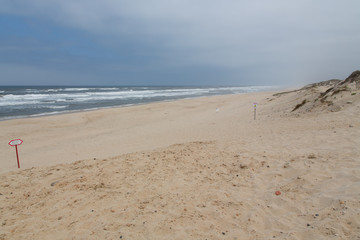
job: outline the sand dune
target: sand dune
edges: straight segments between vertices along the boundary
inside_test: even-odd
[[[151,104],[140,106],[29,119],[15,120],[0,122],[1,140],[6,144],[9,138],[21,137],[25,141],[20,150],[22,154],[22,169],[17,171],[13,148],[1,146],[0,205],[0,239],[360,239],[360,91],[356,88],[350,88],[328,97],[333,104],[314,103],[316,99],[330,87],[320,85],[297,91],[280,94],[264,93],[224,96]],[[258,102],[257,119],[253,119],[253,101]],[[305,104],[292,111],[304,99],[308,99]],[[338,106],[337,111],[331,110],[334,105]]]

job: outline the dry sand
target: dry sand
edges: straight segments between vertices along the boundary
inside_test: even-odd
[[[330,97],[320,104],[316,100],[324,86],[281,94],[262,93],[222,96],[157,103],[137,106],[37,118],[14,120],[0,122],[0,168],[0,239],[352,239],[360,239],[360,91],[352,89]],[[8,141],[20,137],[24,142],[19,148],[21,170],[17,170],[15,149],[7,145]],[[256,121],[253,115],[253,102],[258,102]],[[306,99],[305,103],[292,112],[296,105],[302,103]]]

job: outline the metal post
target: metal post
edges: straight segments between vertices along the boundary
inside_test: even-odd
[[[18,153],[17,145],[15,145],[17,158],[18,168],[20,168],[19,158]]]

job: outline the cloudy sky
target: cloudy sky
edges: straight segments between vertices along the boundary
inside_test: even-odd
[[[303,0],[299,1],[277,0],[79,0],[0,0],[0,85],[255,85],[297,85],[334,78],[344,79],[353,71],[360,68],[360,0]]]

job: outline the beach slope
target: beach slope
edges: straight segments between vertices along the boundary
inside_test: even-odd
[[[331,82],[280,93],[258,93],[191,99],[39,118],[13,120],[0,122],[1,137],[0,212],[0,239],[360,239],[360,92],[355,82]],[[17,170],[15,150],[6,143],[13,138],[20,138],[25,141],[19,148],[21,169]],[[258,102],[254,120],[254,102]]]

